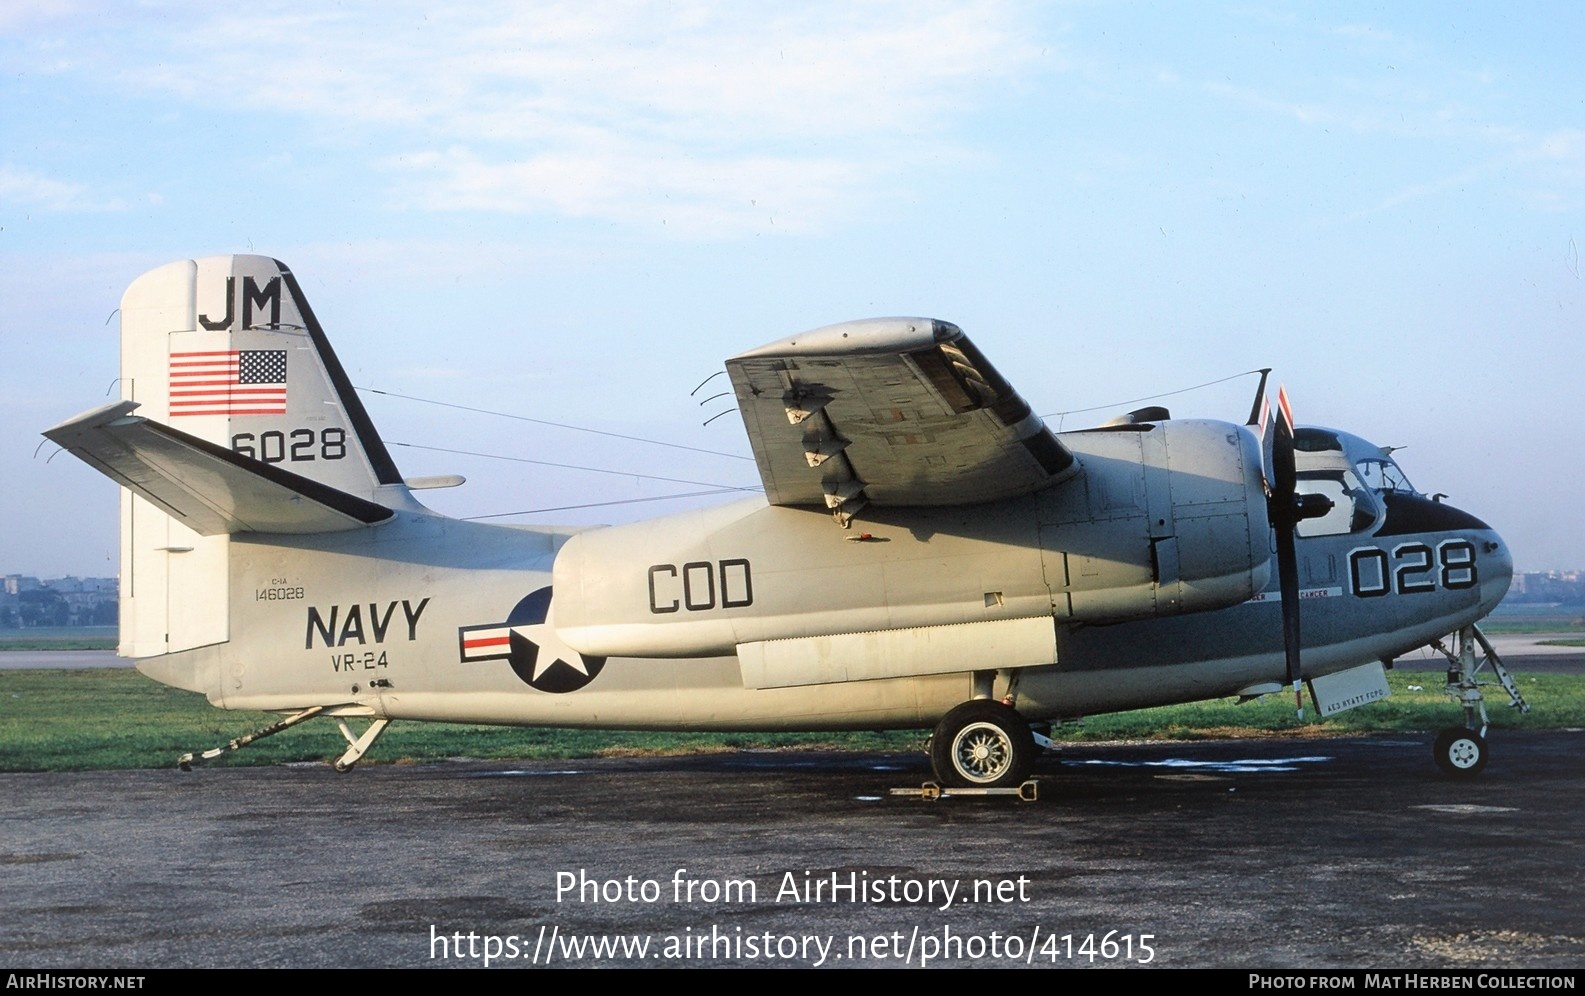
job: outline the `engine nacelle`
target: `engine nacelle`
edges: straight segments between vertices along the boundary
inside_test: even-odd
[[[1167,422],[1065,435],[1062,441],[1081,457],[1082,474],[1046,491],[1012,500],[948,508],[887,508],[871,505],[852,529],[839,529],[823,510],[769,506],[754,500],[642,523],[589,531],[570,539],[555,560],[553,619],[560,637],[582,653],[597,656],[670,657],[731,655],[744,644],[1042,618],[1053,635],[1056,624],[1113,621],[1225,607],[1247,599],[1268,580],[1269,538],[1257,445],[1249,431],[1222,422]]]

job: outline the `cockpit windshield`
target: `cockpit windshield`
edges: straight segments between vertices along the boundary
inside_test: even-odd
[[[1381,455],[1359,460],[1356,466],[1360,478],[1366,486],[1377,492],[1399,492],[1411,494],[1419,493],[1408,480],[1401,468],[1389,456]]]
[[[1304,426],[1297,429],[1295,435],[1296,458],[1300,469],[1339,471],[1350,466],[1357,475],[1356,487],[1360,485],[1376,493],[1396,492],[1416,495],[1420,494],[1390,455],[1394,448],[1380,446],[1354,434],[1320,427]]]

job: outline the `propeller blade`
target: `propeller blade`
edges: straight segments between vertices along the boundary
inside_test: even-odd
[[[1269,497],[1269,518],[1275,533],[1287,676],[1294,689],[1297,718],[1304,720],[1301,690],[1300,621],[1298,570],[1295,535],[1297,523],[1303,518],[1316,514],[1297,492],[1294,419],[1285,387],[1279,387],[1274,424],[1270,433],[1270,469],[1267,482]]]
[[[1294,526],[1277,529],[1277,556],[1282,609],[1282,618],[1287,677],[1294,689],[1297,718],[1302,722],[1304,718],[1301,687],[1300,619],[1298,574]]]
[[[1273,463],[1271,489],[1274,493],[1290,496],[1295,495],[1296,483],[1296,470],[1294,442],[1294,424],[1291,407],[1284,386],[1279,388],[1273,431]]]
[[[1271,405],[1269,396],[1262,396],[1256,418],[1252,423],[1261,447],[1263,482],[1269,497],[1274,491],[1273,481],[1274,473],[1274,432],[1271,422]]]

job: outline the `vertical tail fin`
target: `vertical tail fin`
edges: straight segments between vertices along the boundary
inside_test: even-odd
[[[367,499],[379,486],[402,483],[399,474],[288,267],[261,256],[228,256],[176,262],[144,274],[131,285],[122,299],[122,397],[140,402],[140,414],[263,461]]]
[[[379,501],[378,490],[403,482],[289,268],[271,258],[240,255],[178,261],[145,273],[130,285],[121,304],[121,397],[139,403],[138,414],[224,447],[365,499]],[[230,536],[200,536],[145,499],[122,493],[121,654],[138,657],[170,653],[229,640]]]

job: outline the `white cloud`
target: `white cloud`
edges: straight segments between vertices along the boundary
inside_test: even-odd
[[[1303,125],[1322,127],[1341,127],[1357,133],[1369,133],[1404,130],[1408,127],[1394,119],[1389,112],[1377,104],[1360,101],[1353,103],[1322,98],[1306,100],[1274,95],[1252,87],[1232,85],[1221,81],[1208,81],[1203,88],[1214,96],[1231,100],[1257,110],[1289,118]]]
[[[81,184],[55,179],[33,171],[0,166],[0,205],[18,208],[60,212],[93,212],[126,210],[126,204],[118,198],[100,198],[93,196],[87,187]]]
[[[382,158],[398,202],[438,210],[542,211],[671,228],[693,236],[735,235],[750,227],[814,230],[903,172],[922,139],[941,144],[989,88],[1033,71],[1041,55],[1019,8],[986,0],[976,3],[771,6],[704,3],[566,3],[465,5],[453,11],[384,4],[364,8],[228,7],[143,39],[160,47],[115,70],[125,83],[209,106],[299,117],[322,129],[320,141],[375,145],[399,152]]]
[[[1585,165],[1585,130],[1570,128],[1554,131],[1542,137],[1529,154],[1532,158],[1556,163],[1562,166],[1578,170]]]
[[[1578,210],[1585,201],[1581,191],[1585,189],[1585,131],[1573,128],[1554,130],[1539,137],[1520,151],[1518,158],[1532,167],[1533,173],[1527,192],[1528,199],[1540,209],[1552,212]]]
[[[553,211],[567,216],[623,221],[666,228],[683,236],[721,236],[780,227],[788,232],[818,229],[883,171],[867,164],[840,159],[787,156],[699,156],[659,142],[642,143],[600,143],[600,148],[549,151],[522,161],[502,162],[462,148],[422,153],[385,164],[404,175],[397,185],[410,199],[430,208],[520,212]]]
[[[0,5],[0,35],[17,34],[42,24],[48,24],[81,15],[83,4],[77,0],[30,0],[23,2]]]

